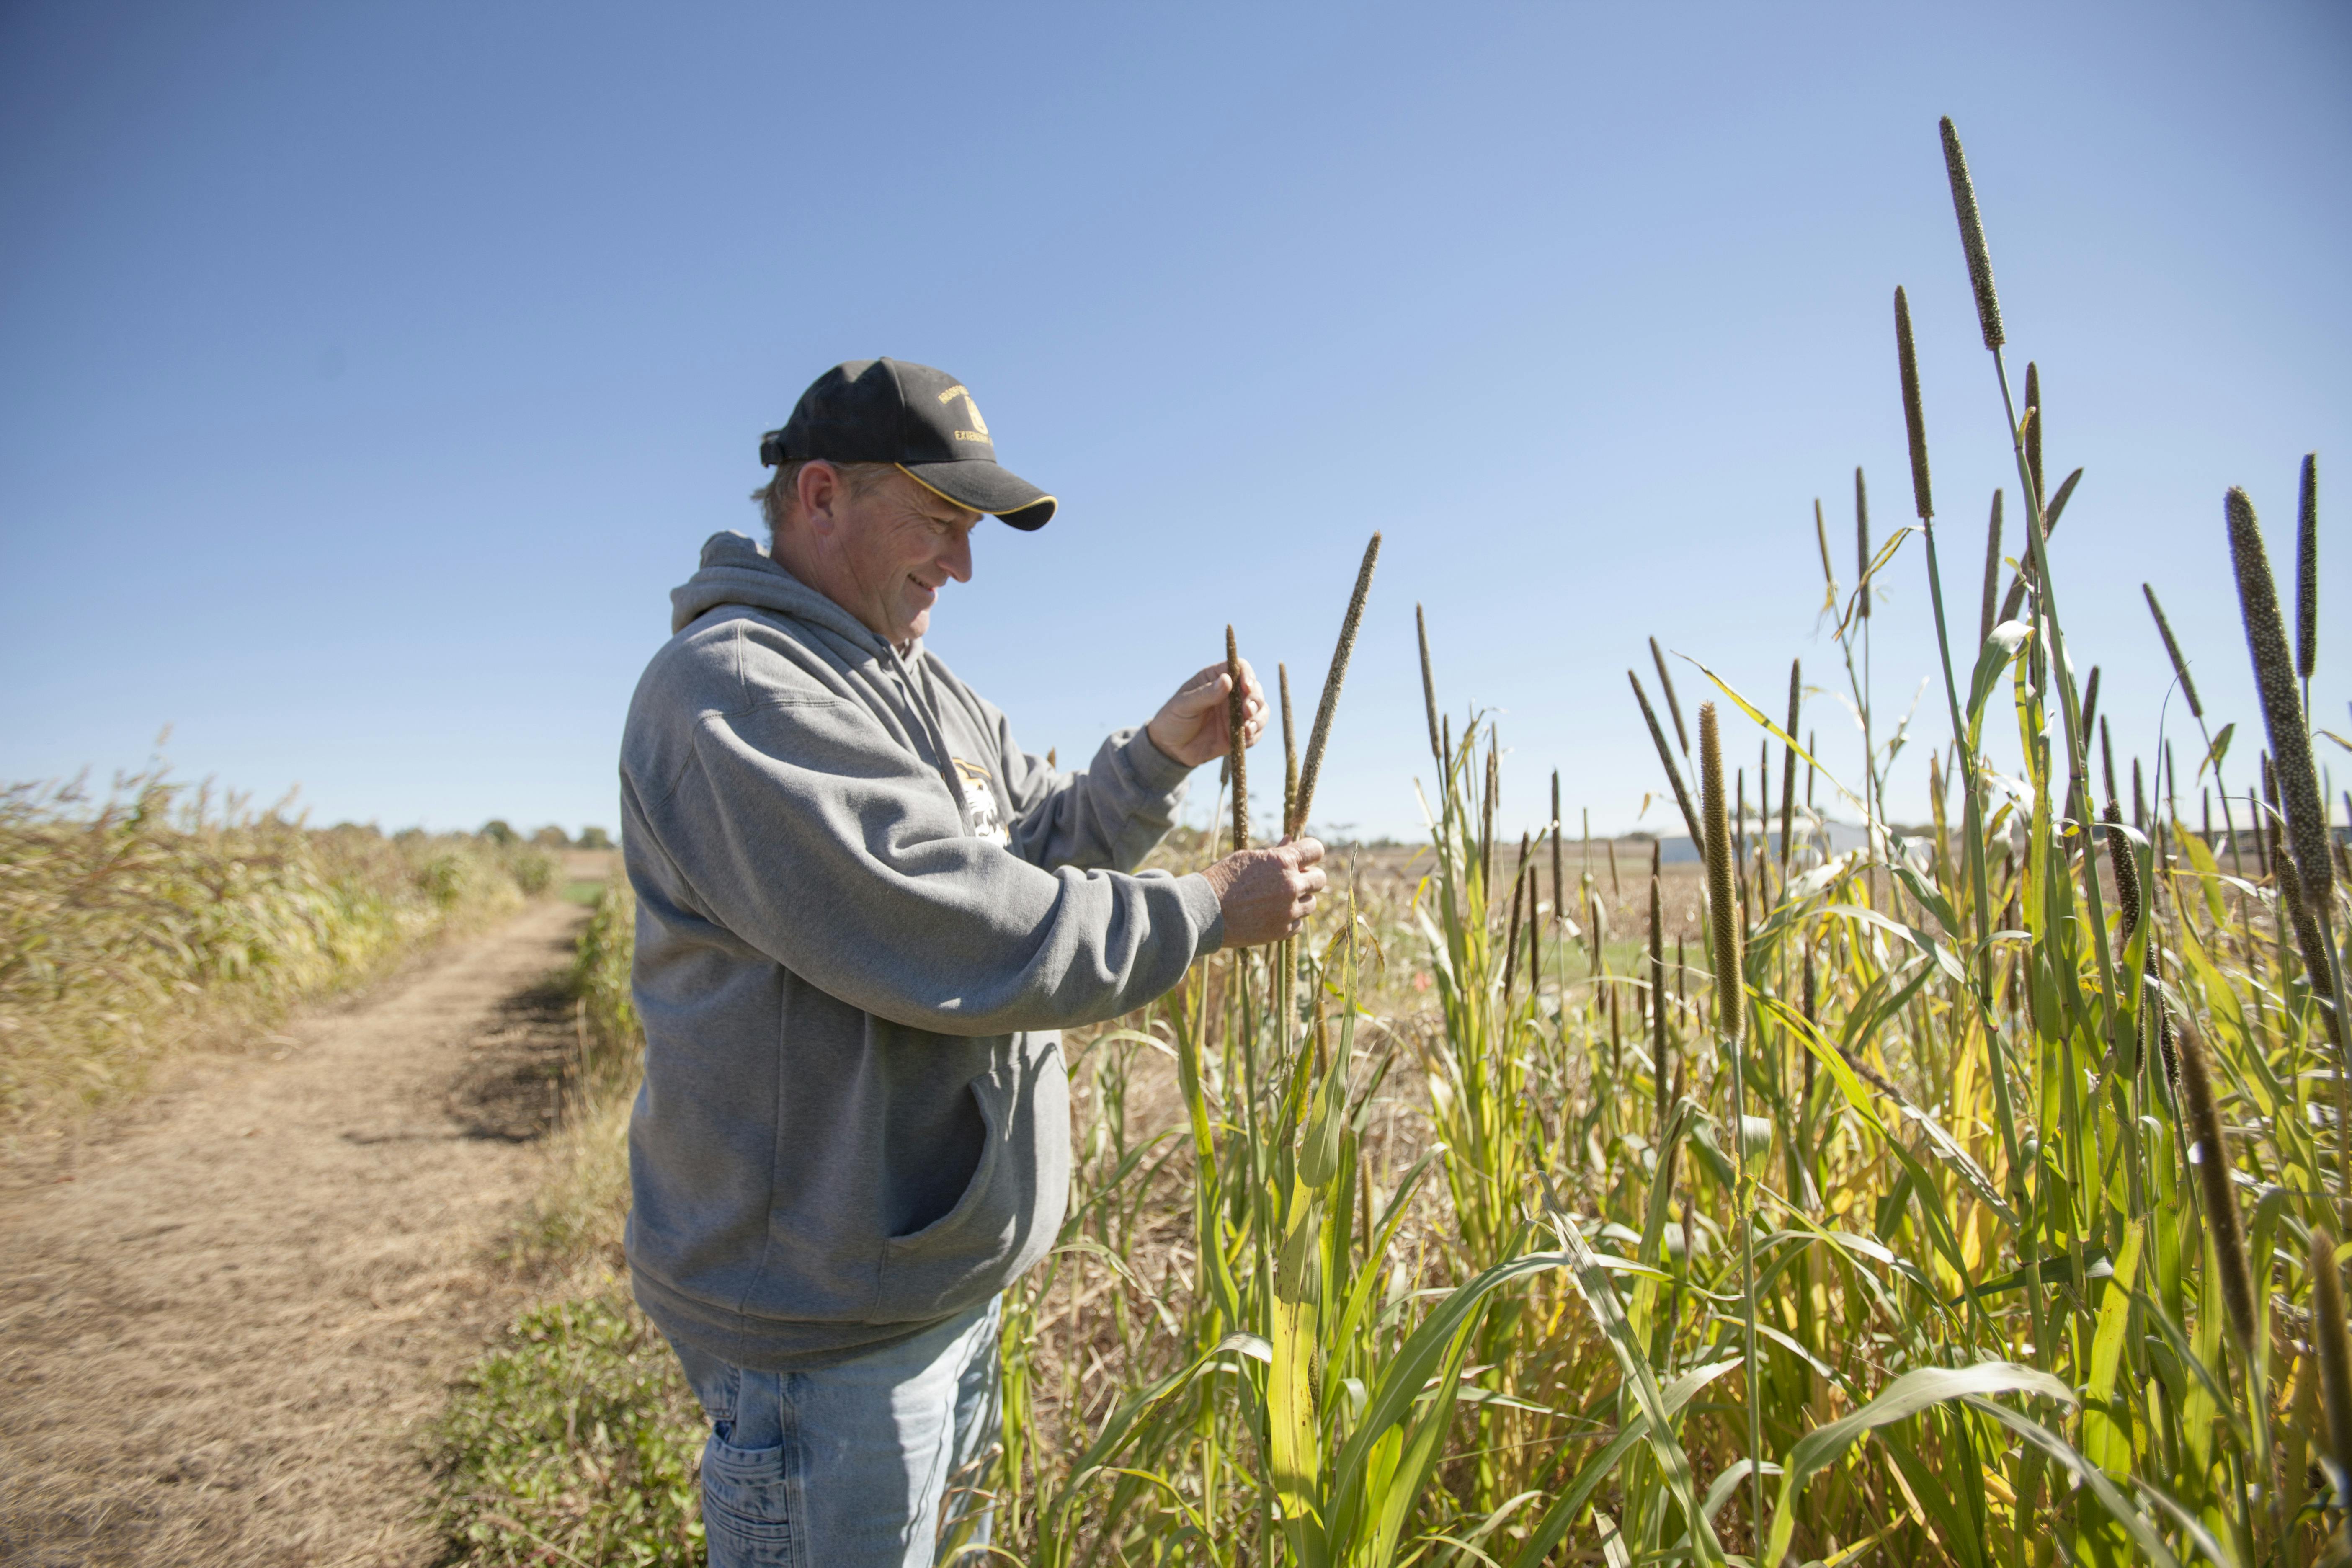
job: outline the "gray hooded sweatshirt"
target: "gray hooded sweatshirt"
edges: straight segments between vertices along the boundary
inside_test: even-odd
[[[633,1203],[625,1243],[637,1300],[668,1335],[740,1365],[773,1370],[820,1364],[893,1342],[987,1300],[1044,1255],[1063,1219],[1069,1165],[1066,1082],[1056,1030],[1120,1016],[1167,992],[1223,934],[1217,897],[1203,878],[1129,873],[1168,829],[1187,772],[1138,731],[1114,734],[1084,773],[1057,774],[1014,745],[1005,718],[919,644],[897,650],[737,533],[707,542],[698,573],[672,594],[674,635],[642,676],[628,713],[621,760],[625,865],[638,900],[634,994],[646,1039],[645,1079],[629,1130]]]

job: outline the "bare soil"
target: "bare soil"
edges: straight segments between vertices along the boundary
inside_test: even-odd
[[[456,1373],[524,1303],[526,1282],[499,1261],[499,1246],[533,1192],[575,1044],[573,1012],[558,984],[585,909],[549,899],[488,931],[431,952],[355,1003],[296,1022],[244,1056],[194,1061],[131,1114],[9,1173],[0,1201],[0,1563],[33,1564],[425,1564],[440,1555],[424,1511],[430,1489],[422,1440]]]

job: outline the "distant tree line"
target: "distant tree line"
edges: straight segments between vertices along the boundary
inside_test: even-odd
[[[559,826],[548,825],[528,835],[528,842],[534,847],[550,849],[574,848],[587,850],[607,850],[615,847],[605,828],[593,826],[584,826],[576,839],[570,837]],[[493,818],[485,823],[476,836],[501,846],[511,846],[524,841],[524,837],[504,819]]]

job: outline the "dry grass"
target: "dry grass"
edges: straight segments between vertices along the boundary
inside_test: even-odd
[[[71,785],[0,788],[0,1131],[15,1141],[136,1092],[159,1059],[197,1045],[224,1046],[284,1016],[292,1005],[372,979],[435,935],[503,914],[549,885],[555,863],[544,850],[463,835],[384,837],[370,828],[320,828],[174,784],[159,772],[126,777],[101,801]]]

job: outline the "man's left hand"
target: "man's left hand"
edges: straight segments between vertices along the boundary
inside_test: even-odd
[[[1229,695],[1233,685],[1225,665],[1222,660],[1200,670],[1181,686],[1146,727],[1152,742],[1171,759],[1195,767],[1226,754],[1230,748]],[[1255,745],[1265,725],[1266,711],[1265,695],[1247,660],[1240,664],[1244,691],[1244,745]]]

